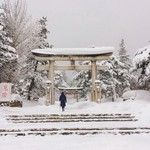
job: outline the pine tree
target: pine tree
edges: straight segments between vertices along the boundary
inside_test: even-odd
[[[26,2],[22,0],[14,0],[13,2],[10,0],[6,0],[2,6],[6,15],[5,22],[7,31],[9,34],[12,40],[11,46],[14,46],[19,57],[18,58],[19,65],[17,69],[17,72],[19,76],[18,81],[23,78],[25,82],[21,82],[22,84],[19,83],[20,87],[22,86],[21,90],[22,89],[24,89],[22,93],[27,93],[28,100],[29,98],[30,100],[30,96],[33,90],[37,86],[41,86],[36,84],[37,83],[42,84],[42,78],[41,73],[34,72],[36,71],[37,63],[34,59],[31,53],[32,49],[49,47],[49,45],[47,41],[47,33],[50,32],[46,29],[46,25],[47,19],[44,17],[37,22],[32,22],[31,16],[28,15],[27,12]],[[43,85],[40,91],[45,91],[41,90],[44,88]],[[43,93],[43,92],[38,91],[40,92],[39,93]],[[37,94],[38,92],[33,92]],[[20,91],[19,88],[18,91]]]
[[[97,62],[97,65],[101,65],[100,66],[104,65],[109,67],[109,69],[107,70],[102,70],[98,71],[97,75],[97,79],[101,81],[101,89],[103,97],[108,97],[113,98],[122,96],[123,93],[128,89],[130,89],[130,82],[132,79],[133,78],[131,74],[129,73],[127,65],[124,65],[126,64],[119,61],[115,56],[111,56],[109,60],[105,61]],[[86,96],[87,92],[90,91],[91,81],[91,71],[81,71],[77,73],[74,78],[75,82],[73,83],[75,84],[79,87],[83,87],[84,91],[83,92],[83,96]],[[89,65],[91,63],[89,62],[82,62],[81,66],[82,65],[86,64],[85,63]]]
[[[82,70],[76,73],[76,74],[73,78],[73,83],[72,81],[73,86],[82,87],[83,87],[83,89],[80,94],[82,98],[83,96],[86,100],[88,92],[90,91],[91,83],[91,71],[87,70]],[[82,63],[82,61],[78,63],[81,65],[90,65],[90,61],[83,61]]]
[[[100,65],[104,65],[109,66],[109,69],[107,70],[103,70],[99,71],[98,75],[98,79],[101,81],[102,89],[102,94],[106,97],[118,97],[122,96],[122,95],[126,90],[130,89],[130,80],[132,79],[132,75],[129,73],[128,68],[125,64],[125,63],[120,62],[115,56],[111,56],[109,60],[107,61],[103,61],[98,64]]]
[[[120,45],[119,43],[119,47],[120,47],[118,51],[119,53],[120,61],[125,63],[126,61],[127,52],[125,48],[124,38],[123,40],[122,38]]]
[[[11,46],[12,40],[9,35],[6,29],[6,25],[4,21],[6,16],[6,15],[3,9],[0,9],[0,81],[3,82],[14,82],[15,80],[15,67],[17,63],[17,57],[16,50]]]
[[[88,92],[90,91],[91,81],[91,77],[90,76],[91,72],[89,71],[81,71],[79,72],[74,76],[73,80],[74,80],[72,84],[75,86],[79,87],[83,87],[83,89],[80,94],[81,94],[81,97],[84,97],[86,100]]]
[[[150,46],[146,46],[146,47],[139,49],[136,53],[133,59],[133,73],[137,78],[137,84],[136,82],[137,87],[135,88],[141,89],[150,90],[150,84],[149,86],[150,80]]]
[[[63,73],[60,71],[55,71],[55,80],[54,78],[55,82],[54,85],[55,83],[55,88],[56,88],[60,87],[65,86],[66,88],[67,84],[64,80]]]
[[[126,51],[124,39],[122,39],[119,45],[119,47],[120,47],[118,51],[119,55],[119,58],[120,62],[125,63],[128,67],[129,65],[129,69],[132,65],[132,61],[131,63],[130,55],[127,54],[127,49]]]
[[[38,22],[40,29],[40,33],[38,35],[40,38],[40,45],[37,47],[42,48],[49,48],[50,46],[48,42],[47,41],[47,35],[50,33],[47,29],[47,17],[43,17],[39,20],[39,24]]]
[[[36,97],[44,96],[45,94],[45,84],[43,84],[44,80],[44,76],[46,79],[47,73],[46,74],[42,72],[37,72],[37,65],[39,64],[43,65],[40,63],[37,62],[39,61],[36,61],[31,53],[31,51],[28,55],[24,68],[22,69],[23,74],[27,74],[25,78],[24,82],[26,82],[24,90],[28,92],[24,94],[26,95],[28,100],[35,96]],[[39,38],[39,42],[35,48],[44,49],[42,48],[47,48],[49,47],[49,43],[47,41],[47,34],[50,32],[47,29],[46,25],[47,19],[46,17],[42,17],[38,23],[38,25],[39,29],[40,29],[38,34],[37,35],[38,40]],[[46,63],[47,62],[43,63],[46,64]]]
[[[48,76],[48,72],[46,71],[40,71],[42,72],[37,71],[37,65],[44,65],[48,63],[46,62],[42,62],[35,61],[34,57],[33,56],[30,51],[23,68],[22,71],[23,74],[26,74],[26,76],[24,76],[24,81],[21,83],[20,83],[18,91],[20,91],[20,93],[29,100],[34,97],[41,97],[45,95],[45,81],[47,80]],[[46,17],[42,17],[38,22],[38,27],[40,32],[38,32],[37,37],[39,40],[39,42],[35,48],[41,49],[48,48],[49,48],[49,44],[47,40],[47,35],[50,33],[47,28],[47,19]],[[66,84],[64,80],[63,81],[63,76],[61,72],[55,72],[55,87],[61,86],[64,84]],[[21,90],[22,89],[24,90]]]

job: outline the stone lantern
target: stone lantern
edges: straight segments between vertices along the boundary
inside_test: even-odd
[[[52,98],[51,93],[51,87],[52,83],[51,80],[47,80],[46,83],[46,102],[45,103],[47,106],[51,104],[52,99],[51,96]]]
[[[96,86],[95,95],[96,101],[99,102],[101,101],[101,84],[100,80],[95,80],[95,88]]]

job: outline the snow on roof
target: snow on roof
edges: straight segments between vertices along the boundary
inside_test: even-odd
[[[148,46],[147,46],[138,50],[135,54],[135,56],[133,60],[134,65],[135,64],[139,64],[144,60],[145,61],[149,60],[150,56],[150,45]]]
[[[52,48],[42,49],[38,49],[32,50],[32,53],[36,55],[36,54],[49,55],[95,55],[102,54],[113,53],[114,49],[113,47],[97,47],[93,48]]]
[[[58,87],[59,90],[79,90],[83,89],[83,87]]]

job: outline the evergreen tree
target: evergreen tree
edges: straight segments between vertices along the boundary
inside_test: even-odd
[[[136,89],[137,88],[143,89],[150,90],[150,84],[149,86],[150,80],[150,45],[148,46],[147,46],[143,48],[138,50],[135,55],[133,59],[133,73],[137,78],[137,85]]]
[[[62,72],[60,71],[55,71],[55,80],[54,78],[55,82],[56,83],[54,83],[56,88],[63,86],[67,87],[67,84],[64,80],[64,76]]]
[[[104,65],[109,66],[109,69],[107,70],[103,70],[99,71],[98,76],[98,78],[101,82],[102,90],[102,94],[106,97],[112,97],[112,98],[117,96],[118,97],[122,96],[122,95],[125,91],[130,89],[130,81],[132,80],[133,76],[129,73],[128,68],[128,66],[118,60],[115,56],[111,56],[109,60],[107,61],[105,61],[99,62],[99,65]]]
[[[125,63],[126,62],[127,52],[125,48],[125,46],[124,39],[122,39],[119,45],[119,47],[120,47],[118,51],[119,53],[119,55],[120,61]]]
[[[101,81],[101,89],[103,97],[108,97],[115,98],[117,95],[118,97],[122,96],[123,92],[124,92],[128,89],[130,89],[130,80],[132,80],[133,76],[129,73],[128,68],[128,66],[118,60],[115,56],[111,56],[109,60],[105,61],[98,62],[97,65],[101,65],[99,66],[105,65],[109,67],[109,69],[107,70],[102,70],[98,71],[97,75],[97,79]],[[74,80],[77,81],[73,84],[75,84],[79,87],[81,87],[82,86],[84,90],[83,92],[83,96],[86,96],[87,92],[90,90],[91,82],[91,71],[81,71],[77,74],[75,75]],[[90,62],[82,62],[82,65],[87,64],[88,64],[89,66]]]
[[[129,69],[132,65],[132,61],[131,63],[130,55],[127,54],[127,49],[126,51],[124,39],[122,39],[119,45],[119,47],[120,47],[118,51],[119,55],[119,58],[120,62],[125,63],[128,67],[129,65]]]
[[[90,90],[91,82],[91,77],[90,76],[91,72],[89,71],[82,71],[78,72],[74,77],[73,80],[74,80],[72,84],[75,86],[79,87],[83,87],[83,89],[80,94],[81,94],[81,97],[84,97],[86,99],[87,98],[87,94]]]
[[[45,77],[48,75],[42,72],[36,72],[37,70],[37,65],[39,64],[43,65],[39,62],[38,64],[37,60],[36,62],[33,56],[30,51],[27,57],[26,62],[22,70],[22,73],[25,74],[26,74],[24,82],[25,88],[24,88],[25,90],[24,95],[26,95],[28,100],[30,100],[32,96],[37,97],[44,96],[45,94],[45,84],[43,84],[44,80],[44,76]],[[50,32],[47,29],[46,24],[47,20],[46,17],[43,17],[38,23],[39,31],[40,31],[37,35],[38,40],[39,38],[39,42],[35,48],[43,49],[41,48],[47,48],[49,47],[49,43],[47,41],[47,34]],[[46,64],[46,63],[47,62],[43,63]]]
[[[21,93],[25,93],[27,96],[30,100],[30,96],[34,93],[38,94],[37,93],[41,94],[43,90],[42,82],[41,81],[43,80],[40,72],[36,73],[37,63],[34,59],[31,53],[32,49],[49,47],[49,45],[47,41],[47,36],[48,30],[46,29],[46,25],[47,19],[44,17],[39,21],[35,23],[32,22],[31,18],[27,13],[27,9],[25,1],[21,0],[14,0],[13,2],[10,0],[5,0],[2,6],[6,15],[5,22],[7,31],[11,37],[12,41],[11,45],[15,47],[16,50],[19,57],[18,58],[19,65],[17,70],[18,76],[19,74],[18,80],[23,78],[25,82],[18,83],[19,86],[20,84],[21,90],[18,89],[18,91],[24,91]],[[40,91],[34,92],[35,87],[40,85],[35,84],[37,83],[41,84],[42,89],[38,88],[36,88],[42,90]]]
[[[17,63],[17,57],[16,50],[11,46],[12,40],[9,35],[6,29],[6,25],[4,21],[6,16],[6,15],[3,9],[0,9],[0,81],[3,82],[11,82],[15,81],[15,67]]]
[[[47,35],[50,33],[47,29],[47,17],[43,17],[39,20],[39,24],[38,22],[40,29],[40,31],[38,35],[40,38],[40,45],[37,47],[42,48],[46,48],[50,47],[49,43],[47,41]]]
[[[79,87],[83,87],[83,89],[80,94],[82,95],[80,96],[85,98],[85,99],[87,98],[87,94],[90,90],[91,84],[91,71],[87,70],[82,70],[77,73],[76,74],[73,78],[73,83],[71,83],[75,86]],[[90,65],[90,61],[83,61],[82,63],[82,61],[78,63],[81,65]]]

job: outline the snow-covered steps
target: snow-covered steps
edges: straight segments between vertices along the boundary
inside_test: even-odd
[[[121,122],[130,121],[137,121],[137,120],[134,115],[133,117],[131,114],[60,114],[62,115],[54,114],[35,114],[31,115],[12,115],[6,116],[6,118],[9,122],[16,123],[49,123],[66,122],[112,122],[117,121]]]
[[[150,128],[144,127],[126,127],[128,128],[121,127],[123,128],[119,127],[121,128],[61,128],[63,129],[55,128],[42,128],[36,129],[38,128],[24,129],[0,129],[0,136],[6,136],[10,135],[15,136],[26,136],[33,135],[37,136],[38,135],[42,136],[51,135],[74,135],[72,134],[81,135],[85,135],[92,134],[90,135],[103,134],[111,134],[116,135],[120,134],[122,135],[139,134],[149,134],[150,132]]]
[[[121,134],[121,135],[132,134],[150,133],[150,128],[136,126],[139,124],[136,124],[138,121],[135,116],[134,116],[130,114],[67,114],[63,113],[65,114],[40,114],[18,115],[9,115],[4,117],[4,118],[7,123],[7,128],[1,126],[0,132],[0,136],[4,136],[11,135],[16,136],[39,135],[43,136],[50,135],[85,135],[92,134],[90,135],[101,134],[112,134],[116,135]],[[15,124],[14,128],[11,127]]]

